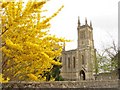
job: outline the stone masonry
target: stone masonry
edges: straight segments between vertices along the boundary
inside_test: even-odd
[[[90,21],[90,25],[88,25],[87,20],[86,18],[85,20],[85,24],[83,25],[82,26],[78,17],[78,25],[77,29],[78,35],[78,42],[77,49],[66,51],[65,50],[65,46],[63,49],[62,56],[60,58],[61,61],[63,66],[62,65],[61,74],[65,81],[66,80],[72,81],[87,80],[94,80],[94,78],[93,71],[95,67],[95,63],[96,57],[95,58],[96,54],[95,56],[96,53],[94,48],[93,31],[92,23]]]

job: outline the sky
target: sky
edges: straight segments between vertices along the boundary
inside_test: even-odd
[[[64,5],[64,7],[60,13],[51,21],[51,26],[50,33],[53,34],[54,34],[59,37],[64,37],[67,39],[73,40],[71,41],[73,42],[66,43],[66,50],[69,50],[77,48],[77,27],[78,15],[80,18],[81,25],[85,24],[85,18],[87,18],[88,24],[92,21],[93,31],[94,45],[97,50],[101,50],[107,47],[111,46],[113,40],[114,42],[115,40],[116,45],[118,45],[118,4],[119,0],[50,0],[45,6],[48,10],[48,16],[57,11],[59,7],[60,8],[61,5]]]
[[[51,20],[51,24],[50,33],[55,35],[58,37],[62,37],[67,39],[72,40],[72,42],[66,43],[66,50],[76,49],[77,47],[77,30],[78,16],[80,17],[80,21],[81,25],[85,24],[85,19],[86,17],[89,25],[90,21],[92,22],[93,30],[94,45],[97,50],[103,50],[103,49],[108,47],[111,46],[113,41],[115,41],[115,42],[118,47],[118,4],[119,0],[49,0],[47,4],[45,5],[43,9],[47,9],[49,11],[44,15],[48,16],[52,15],[55,12],[63,5],[64,5],[64,7],[60,13],[54,18]],[[30,0],[26,0],[24,1],[25,3]]]

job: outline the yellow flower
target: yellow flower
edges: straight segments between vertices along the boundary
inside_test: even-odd
[[[10,79],[11,78],[7,78],[7,80],[4,79],[2,74],[0,74],[0,83],[7,83]]]
[[[38,79],[38,77],[33,74],[28,74],[28,77],[32,80],[37,81]]]

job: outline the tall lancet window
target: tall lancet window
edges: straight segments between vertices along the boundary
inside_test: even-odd
[[[82,64],[86,63],[84,61],[84,56],[82,54]]]
[[[70,68],[70,57],[68,57],[68,68]]]
[[[60,62],[62,62],[62,57],[60,57]]]
[[[76,61],[75,63],[75,57],[73,57],[73,68],[77,67],[75,65]]]

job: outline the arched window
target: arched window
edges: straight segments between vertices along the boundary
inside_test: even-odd
[[[82,54],[82,64],[84,64],[84,56]]]
[[[70,68],[70,57],[68,57],[68,68]]]
[[[82,69],[80,72],[80,78],[81,80],[85,80],[85,73]]]
[[[60,57],[60,62],[62,62],[62,57]]]
[[[73,67],[75,68],[76,67],[75,65],[76,61],[75,63],[75,57],[73,57]]]

